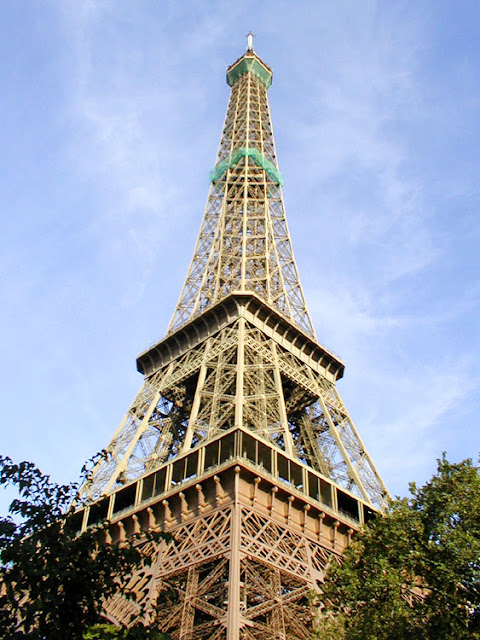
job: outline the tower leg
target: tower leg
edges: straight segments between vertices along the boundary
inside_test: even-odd
[[[240,640],[240,588],[241,584],[240,573],[241,522],[241,506],[238,501],[239,470],[235,469],[234,501],[232,506],[231,519],[231,544],[229,574],[228,601],[227,626],[227,640]]]

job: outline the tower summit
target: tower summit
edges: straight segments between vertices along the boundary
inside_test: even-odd
[[[335,386],[345,370],[342,361],[317,341],[301,287],[286,220],[267,92],[272,82],[272,71],[253,50],[253,34],[247,35],[247,51],[226,70],[231,93],[217,156],[211,175],[206,207],[190,267],[165,338],[138,356],[137,367],[145,382],[83,490],[90,503],[83,516],[83,527],[107,517],[113,538],[153,527],[171,532],[173,541],[152,551],[156,560],[131,580],[138,599],[151,604],[151,624],[179,639],[241,640],[246,638],[289,640],[308,637],[311,621],[307,592],[322,582],[325,564],[342,553],[351,536],[388,499],[387,491],[356,430]],[[135,602],[119,597],[106,606],[111,620],[128,624],[136,617]],[[178,605],[154,613],[156,593],[169,586],[179,595]]]

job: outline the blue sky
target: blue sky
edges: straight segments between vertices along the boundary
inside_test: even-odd
[[[165,334],[183,282],[201,221],[229,94],[224,69],[244,52],[246,32],[254,30],[256,51],[275,72],[269,95],[288,220],[305,295],[320,342],[342,356],[347,368],[338,389],[390,492],[405,496],[409,481],[425,482],[443,450],[454,461],[479,453],[479,238],[480,7],[477,2],[270,1],[210,2],[3,0],[0,6],[0,263],[1,453],[33,461],[59,481],[75,480],[84,461],[106,445],[142,383],[135,367],[136,355]]]

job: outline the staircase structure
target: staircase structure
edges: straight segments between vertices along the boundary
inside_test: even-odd
[[[231,93],[200,232],[189,271],[166,337],[139,356],[136,364],[145,381],[142,387],[83,490],[90,504],[80,515],[84,528],[106,518],[110,521],[110,538],[117,540],[146,529],[168,531],[172,541],[149,546],[152,563],[132,577],[128,588],[136,594],[136,601],[119,596],[107,604],[109,619],[127,625],[136,618],[139,602],[148,603],[150,622],[175,640],[295,640],[310,638],[312,616],[308,594],[320,587],[327,564],[338,560],[356,530],[386,504],[389,495],[338,393],[336,383],[343,376],[344,363],[317,341],[302,291],[287,225],[267,94],[273,73],[255,52],[250,34],[246,53],[226,70]],[[164,591],[176,594],[173,603],[161,597]]]

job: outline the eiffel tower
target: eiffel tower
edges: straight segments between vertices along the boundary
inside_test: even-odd
[[[211,174],[207,203],[193,258],[166,337],[137,357],[137,368],[144,377],[143,385],[82,491],[90,504],[78,515],[84,528],[106,518],[110,524],[108,538],[117,541],[149,529],[170,532],[172,540],[148,547],[153,562],[133,575],[127,588],[136,594],[136,600],[119,595],[106,605],[107,617],[114,622],[129,626],[138,614],[140,604],[147,605],[147,622],[177,640],[294,640],[311,638],[312,614],[307,594],[321,585],[327,564],[338,561],[354,533],[385,504],[389,495],[336,389],[345,368],[341,360],[318,342],[306,306],[291,245],[282,196],[283,179],[278,167],[267,93],[273,73],[254,51],[252,34],[248,36],[247,51],[226,72],[231,92],[216,163]],[[161,592],[166,589],[177,594],[174,603],[162,604]]]

